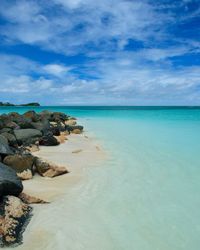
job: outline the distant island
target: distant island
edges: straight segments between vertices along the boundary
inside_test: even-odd
[[[20,104],[18,105],[7,102],[3,103],[4,102],[0,102],[0,106],[40,106],[40,104],[39,103],[35,103],[34,101],[34,103]]]

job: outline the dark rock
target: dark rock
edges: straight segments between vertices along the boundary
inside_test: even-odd
[[[55,126],[51,127],[51,132],[52,132],[54,136],[59,136],[60,135],[60,131],[58,127],[53,127]]]
[[[12,121],[10,117],[8,115],[4,114],[3,113],[0,117],[0,127],[1,129],[7,126],[5,125],[9,123]]]
[[[7,166],[2,163],[0,163],[0,197],[3,196],[8,195],[12,195],[17,196],[22,192],[23,188],[22,182],[21,181],[17,176],[15,171],[11,168]]]
[[[8,144],[11,146],[16,147],[18,145],[16,137],[12,134],[7,132],[2,133],[0,134],[8,140]]]
[[[27,111],[27,112],[23,114],[23,116],[24,118],[29,119],[33,122],[35,122],[39,121],[39,115],[34,111]]]
[[[3,128],[0,130],[0,134],[7,132],[8,133],[12,132],[12,129],[10,128]]]
[[[38,139],[42,137],[42,134],[39,130],[35,129],[21,129],[17,130],[14,130],[14,135],[15,135],[19,145],[25,144],[29,145],[30,144],[34,144]]]
[[[50,117],[50,121],[59,122],[63,121],[63,122],[69,117],[67,115],[61,112],[53,112]]]
[[[79,125],[69,126],[71,125],[66,125],[66,130],[70,131],[70,132],[76,129],[80,130],[81,131],[82,131],[84,127]]]
[[[32,209],[29,205],[22,202],[19,198],[12,196],[4,196],[0,203],[0,247],[4,247],[13,246],[17,243],[22,243],[22,233],[23,233],[28,221],[31,214]]]
[[[53,113],[47,110],[45,110],[41,112],[40,111],[40,115],[41,119],[45,119],[50,120],[52,114]]]
[[[49,129],[50,131],[50,124],[48,120],[46,119],[41,120],[43,121],[37,122],[33,122],[32,124],[33,128],[37,129],[43,133],[44,134],[46,134]]]
[[[14,155],[6,156],[3,161],[3,163],[15,170],[18,173],[20,173],[24,171],[24,170],[28,170],[28,169],[32,171],[33,168],[34,158],[31,154],[24,154],[22,155],[16,154]]]
[[[21,118],[17,121],[19,122],[16,122],[21,129],[25,129],[34,128],[32,124],[32,120],[28,118],[23,117],[19,117]]]
[[[45,146],[55,146],[60,144],[54,136],[50,133],[49,133],[45,135],[40,139],[39,144]]]
[[[21,116],[19,113],[15,112],[10,112],[8,115],[13,122],[15,122],[19,120]]]
[[[0,154],[7,155],[13,154],[13,152],[10,148],[8,144],[8,141],[4,136],[0,135]]]
[[[5,128],[16,129],[20,127],[15,123],[16,122],[11,121],[5,124]]]

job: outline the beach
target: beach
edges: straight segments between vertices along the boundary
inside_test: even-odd
[[[52,209],[59,210],[59,206],[61,206],[66,196],[70,195],[70,190],[76,187],[76,185],[82,183],[84,177],[85,179],[84,172],[89,167],[97,167],[97,165],[104,162],[106,158],[106,154],[95,139],[88,137],[85,133],[80,135],[70,135],[65,143],[55,147],[41,147],[39,151],[33,154],[37,156],[62,166],[66,166],[70,173],[66,175],[59,176],[52,179],[42,177],[38,175],[31,180],[25,181],[23,183],[25,193],[42,199],[51,203],[48,204],[41,204],[33,205],[33,215],[27,228],[24,234],[23,244],[17,247],[17,249],[47,249],[62,249],[62,243],[58,247],[56,238],[54,238],[56,234],[52,228],[49,228],[48,222],[51,216]],[[58,211],[59,220],[66,219],[61,215],[60,217]],[[68,198],[70,203],[74,202]]]
[[[100,145],[96,142],[94,138],[90,138],[85,134],[77,135],[73,134],[68,136],[66,141],[58,146],[48,147],[40,147],[40,150],[32,154],[46,160],[47,160],[56,164],[59,166],[65,166],[69,172],[68,174],[59,176],[55,178],[44,178],[38,175],[34,176],[34,178],[30,180],[23,182],[24,186],[24,192],[30,195],[38,197],[45,200],[45,201],[52,202],[58,199],[67,192],[67,189],[74,185],[78,182],[80,182],[85,168],[98,163],[99,162],[105,160],[106,155]]]
[[[61,149],[67,148],[66,165],[70,173],[50,180],[43,177],[43,183],[39,183],[41,177],[36,176],[31,180],[24,182],[25,189],[31,191],[39,197],[49,199],[52,203],[33,205],[33,215],[23,235],[23,243],[15,249],[37,249],[102,250],[153,250],[157,249],[166,250],[176,249],[185,250],[199,250],[199,220],[200,216],[199,211],[200,202],[199,195],[200,186],[199,171],[199,160],[200,136],[198,132],[200,124],[200,109],[185,108],[125,108],[121,108],[45,107],[50,110],[64,112],[78,118],[79,123],[83,125],[85,132],[81,135],[72,135],[65,144],[51,148],[43,147],[36,154],[47,158],[63,165]],[[96,149],[96,145],[106,153],[106,158],[98,158],[94,163],[90,162]],[[93,145],[85,151],[81,151],[82,138],[85,144],[89,138]],[[52,184],[58,182],[58,186],[62,187],[62,192],[58,195],[57,184]],[[45,181],[51,192],[45,193]],[[34,191],[34,185],[32,181],[38,184]],[[40,111],[43,107],[35,109]],[[26,111],[23,107],[21,112]],[[80,160],[83,155],[84,161]],[[66,179],[66,183],[62,181]]]

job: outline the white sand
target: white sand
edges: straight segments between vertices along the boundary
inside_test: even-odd
[[[81,181],[85,169],[92,165],[97,163],[105,159],[105,154],[101,148],[95,140],[90,138],[83,134],[79,135],[73,135],[68,135],[68,140],[64,143],[58,146],[52,147],[41,147],[40,151],[33,153],[35,155],[59,165],[66,166],[70,173],[53,178],[46,178],[35,175],[33,179],[23,182],[24,188],[24,192],[26,193],[51,202],[50,204],[43,204],[33,205],[33,216],[24,233],[23,238],[23,244],[16,248],[22,250],[27,249],[49,249],[46,245],[51,239],[52,236],[48,226],[47,220],[52,220],[50,213],[49,213],[48,217],[45,211],[53,209],[57,207],[57,204],[62,204],[65,195],[69,192],[71,187],[76,187],[77,182]],[[45,228],[41,231],[41,225]],[[42,222],[43,218],[45,222]]]
[[[33,153],[35,155],[42,158],[61,166],[65,166],[70,173],[60,176],[53,178],[48,178],[42,177],[36,174],[32,180],[25,181],[23,182],[24,188],[24,192],[30,195],[32,195],[50,202],[56,199],[65,192],[68,187],[76,183],[81,178],[82,172],[84,168],[101,160],[105,158],[105,154],[101,148],[94,140],[83,134],[79,135],[72,134],[68,136],[66,142],[58,146],[48,147],[46,146],[40,147],[40,151]]]

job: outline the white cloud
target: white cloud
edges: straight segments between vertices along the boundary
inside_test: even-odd
[[[74,65],[61,62],[55,59],[45,65],[42,61],[37,62],[19,56],[0,54],[0,96],[15,94],[20,100],[27,97],[40,98],[46,103],[74,103],[106,104],[109,102],[115,104],[134,104],[143,100],[147,104],[155,104],[161,102],[172,103],[178,100],[183,103],[192,102],[200,102],[199,92],[200,78],[199,73],[200,67],[178,66],[173,66],[170,59],[192,53],[199,53],[200,47],[199,42],[192,39],[181,40],[168,32],[168,27],[184,21],[188,18],[193,18],[197,13],[188,14],[186,19],[180,17],[176,18],[171,9],[177,8],[176,4],[165,5],[151,4],[146,0],[139,1],[119,0],[68,0],[34,1],[30,0],[12,1],[1,0],[0,13],[7,22],[5,25],[0,26],[0,30],[4,43],[15,44],[26,44],[38,46],[40,49],[53,51],[65,55],[74,55],[81,54],[90,58],[83,65],[77,61]],[[132,50],[128,51],[123,49],[133,40]],[[138,47],[133,43],[142,42],[144,48]],[[169,40],[172,45],[166,45]],[[183,6],[187,3],[183,3],[179,6]],[[165,8],[170,11],[164,12]]]
[[[142,1],[102,0],[93,1],[89,0],[75,0],[71,1],[57,0],[47,2],[39,1],[22,1],[15,3],[2,0],[0,8],[0,12],[9,23],[0,30],[5,37],[10,40],[17,41],[29,44],[36,44],[42,46],[46,49],[49,49],[67,54],[80,52],[82,49],[87,50],[84,46],[91,42],[94,46],[102,46],[103,44],[109,46],[114,46],[113,39],[117,41],[118,47],[122,49],[129,39],[135,39],[145,41],[150,37],[153,39],[162,35],[162,26],[163,22],[168,22],[168,17],[156,12],[145,0]],[[50,14],[52,10],[54,14]]]
[[[72,69],[71,67],[67,67],[59,64],[50,64],[46,65],[43,67],[45,71],[49,74],[50,74],[54,75],[58,77],[62,76],[68,72]]]

